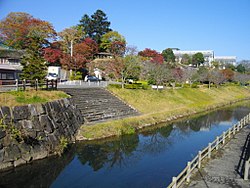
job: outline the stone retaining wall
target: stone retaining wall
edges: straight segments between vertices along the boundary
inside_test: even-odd
[[[83,119],[79,110],[77,110],[71,99],[61,99],[61,100],[50,102],[43,104],[35,104],[23,106],[9,107],[4,106],[0,108],[0,170],[13,167],[30,162],[34,160],[40,159],[62,152],[64,145],[75,141],[75,137],[79,127],[83,124]]]

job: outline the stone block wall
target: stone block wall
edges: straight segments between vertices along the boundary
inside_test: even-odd
[[[64,144],[74,142],[78,129],[83,123],[83,119],[81,113],[73,103],[71,99],[63,99],[43,104],[32,104],[23,106],[9,107],[4,106],[0,107],[0,170],[18,166],[22,164],[28,163],[34,160],[41,159],[57,153],[61,151]]]

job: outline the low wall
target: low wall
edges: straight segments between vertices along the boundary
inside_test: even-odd
[[[4,106],[0,108],[0,170],[18,166],[19,165],[31,162],[31,161],[44,158],[54,154],[61,153],[67,144],[75,141],[75,136],[79,128],[83,123],[83,119],[79,110],[77,110],[71,99],[63,99],[43,104],[35,104],[23,106],[9,107]]]

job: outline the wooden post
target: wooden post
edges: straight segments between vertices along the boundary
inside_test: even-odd
[[[46,80],[46,90],[48,90],[48,80]]]
[[[244,178],[244,180],[248,180],[249,170],[250,165],[249,162],[250,162],[249,159],[245,162]]]
[[[223,133],[223,141],[222,139],[223,146],[225,143],[225,137],[226,133],[224,131]]]
[[[58,81],[56,79],[55,81],[55,90],[57,90],[57,85]]]
[[[212,148],[211,149],[212,144],[210,142],[208,145],[208,158],[210,159],[211,158],[211,154]]]
[[[15,80],[16,84],[16,91],[18,91],[18,79]]]
[[[201,168],[201,159],[202,155],[201,157],[201,151],[199,151],[198,158],[198,168]]]
[[[230,140],[231,136],[231,128],[229,128],[228,137]]]
[[[216,140],[216,150],[220,149],[219,148],[219,137],[217,135]]]
[[[25,92],[26,88],[26,81],[27,80],[23,79],[23,89]]]
[[[54,80],[51,80],[52,87],[51,87],[53,91],[54,87]]]
[[[236,131],[235,133],[236,129],[236,126],[234,124],[233,129],[233,135],[235,135]]]
[[[38,79],[36,79],[35,82],[35,89],[37,92],[38,88]]]
[[[177,184],[177,178],[175,177],[173,177],[172,180],[173,183],[174,181],[173,188],[177,188],[176,182]]]
[[[240,127],[242,123],[242,119],[237,125],[237,132],[241,131],[240,130]]]
[[[191,170],[191,162],[188,162],[187,165],[188,169],[187,167],[187,177],[186,181],[189,182],[190,182]]]

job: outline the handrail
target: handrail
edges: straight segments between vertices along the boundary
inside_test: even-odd
[[[206,157],[211,159],[211,155],[214,150],[218,150],[219,148],[225,144],[227,139],[229,140],[233,137],[231,136],[234,135],[238,132],[246,125],[250,122],[250,112],[249,114],[242,118],[239,122],[235,124],[231,127],[225,132],[219,136],[217,136],[215,140],[213,142],[209,143],[207,147],[200,151],[198,153],[191,162],[188,162],[186,167],[181,171],[177,177],[173,177],[171,182],[168,186],[167,188],[178,188],[184,181],[188,182],[190,181],[190,177],[193,171],[196,167],[201,168],[202,159],[203,161]],[[246,163],[246,168],[249,169],[250,165],[250,158]],[[248,176],[248,171],[246,173]]]

